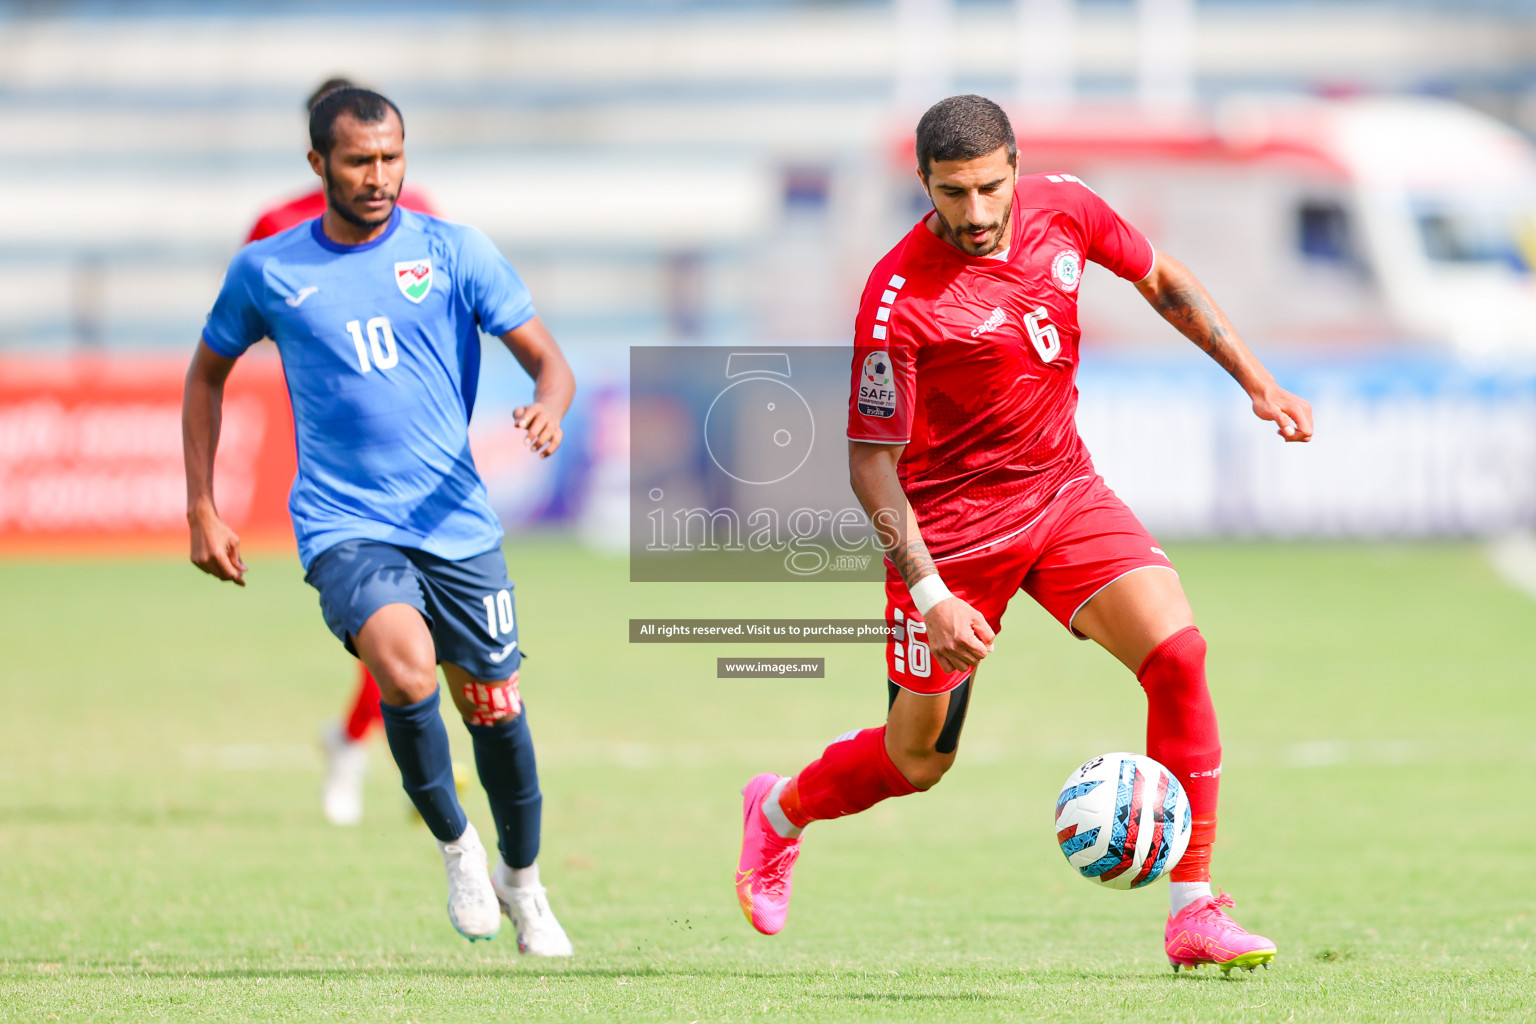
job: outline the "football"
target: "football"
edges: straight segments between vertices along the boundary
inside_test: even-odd
[[[1192,820],[1188,799],[1180,783],[1166,767],[1143,754],[1108,753],[1085,762],[1070,774],[1057,799],[1055,825],[1059,846],[1069,863],[1084,877],[1107,888],[1128,889],[1144,887],[1173,869],[1187,848]]]

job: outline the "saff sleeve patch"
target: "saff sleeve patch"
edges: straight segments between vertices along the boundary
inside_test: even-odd
[[[896,409],[896,396],[890,356],[886,351],[874,351],[867,356],[861,369],[857,407],[860,414],[880,418],[892,418]]]

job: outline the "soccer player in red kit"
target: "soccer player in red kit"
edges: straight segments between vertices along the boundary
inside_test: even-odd
[[[1015,139],[1005,113],[986,98],[970,95],[941,100],[922,117],[915,138],[919,177],[935,208],[874,267],[857,316],[849,426],[851,483],[887,548],[886,618],[896,629],[886,657],[891,702],[885,726],[844,734],[794,777],[760,773],[744,789],[744,836],[736,880],[738,901],[754,928],[771,935],[784,926],[802,830],[811,822],[860,812],[884,799],[930,789],[953,764],[978,665],[990,653],[1009,599],[1023,589],[1077,637],[1094,639],[1136,675],[1148,699],[1147,753],[1178,775],[1194,813],[1190,847],[1173,872],[1164,950],[1175,969],[1206,964],[1251,967],[1274,959],[1274,943],[1246,931],[1226,914],[1232,898],[1212,893],[1209,869],[1222,753],[1205,673],[1205,646],[1173,566],[1157,542],[1098,476],[1074,425],[1078,347],[1077,291],[1085,261],[1091,260],[1130,282],[1172,324],[1219,362],[1248,393],[1256,416],[1274,422],[1285,441],[1308,441],[1313,430],[1309,404],[1279,387],[1190,272],[1151,244],[1081,181],[1069,174],[1018,175]]]
[[[374,727],[383,724],[379,707],[381,696],[376,680],[360,661],[357,688],[346,714],[339,722],[328,724],[322,734],[321,740],[327,763],[322,792],[322,810],[331,823],[344,826],[359,824],[362,816],[363,779],[367,768],[366,738]],[[322,216],[327,209],[324,188],[317,189],[269,208],[260,215],[248,234],[246,244],[271,236]],[[403,184],[395,205],[434,216],[440,215],[423,191]],[[312,111],[321,98],[338,89],[355,87],[355,83],[346,78],[334,77],[323,82],[308,98],[305,110]]]

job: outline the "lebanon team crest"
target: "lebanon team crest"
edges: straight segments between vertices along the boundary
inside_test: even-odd
[[[394,264],[396,282],[401,292],[409,301],[419,304],[431,292],[433,272],[430,257],[418,260],[399,262]]]
[[[859,383],[858,410],[863,415],[885,418],[894,417],[896,401],[890,356],[884,351],[875,351],[866,357],[862,367]]]
[[[1061,289],[1070,293],[1077,289],[1082,272],[1081,258],[1077,252],[1071,249],[1063,249],[1052,260],[1051,268],[1053,276]]]

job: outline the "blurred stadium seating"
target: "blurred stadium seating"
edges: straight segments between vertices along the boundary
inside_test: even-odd
[[[1160,407],[1195,433],[1187,451],[1242,451],[1258,428],[1214,413],[1236,397],[1189,369],[1187,347],[1128,292],[1102,279],[1089,284],[1085,343],[1100,352],[1084,382],[1084,428],[1110,477],[1163,528],[1188,533],[1472,533],[1532,522],[1531,404],[1526,372],[1499,370],[1509,352],[1500,324],[1535,324],[1528,250],[1536,164],[1517,130],[1536,126],[1536,29],[1528,4],[1316,2],[1303,5],[1258,0],[893,0],[893,2],[442,2],[429,10],[401,3],[0,3],[0,170],[10,201],[0,230],[0,357],[184,354],[195,339],[226,262],[266,202],[311,187],[304,159],[302,98],[326,74],[346,73],[390,93],[404,107],[413,180],[438,199],[445,215],[484,227],[527,277],[543,315],[571,350],[590,383],[575,411],[570,467],[489,471],[503,512],[513,521],[587,522],[595,537],[609,533],[623,493],[625,345],[655,342],[758,343],[839,342],[867,269],[921,210],[904,146],[918,108],[941,93],[980,90],[1006,101],[1018,116],[1027,170],[1063,126],[1098,125],[1098,148],[1053,145],[1051,169],[1080,171],[1157,240],[1207,278],[1257,346],[1270,353],[1305,350],[1286,364],[1326,385],[1313,464],[1371,458],[1372,443],[1400,452],[1409,478],[1429,480],[1425,506],[1483,509],[1477,514],[1361,510],[1340,470],[1268,477],[1289,504],[1316,512],[1282,524],[1132,483],[1141,449],[1123,449],[1127,431],[1100,428],[1123,416],[1139,380],[1158,380]],[[1312,109],[1338,110],[1375,104],[1362,94],[1418,94],[1397,104],[1399,132],[1447,116],[1507,148],[1517,169],[1493,213],[1447,201],[1443,189],[1401,199],[1391,217],[1359,175],[1252,158],[1255,112],[1279,107],[1242,96],[1308,96]],[[1501,498],[1442,499],[1444,488],[1476,488],[1467,474],[1431,472],[1414,432],[1382,425],[1414,421],[1415,401],[1457,409],[1454,448],[1505,480]],[[482,461],[497,447],[497,413],[521,398],[515,368],[490,360],[480,418]],[[1339,154],[1371,128],[1334,140],[1318,127],[1318,152]],[[1382,403],[1383,382],[1399,381],[1402,407]],[[1408,250],[1434,280],[1391,261]],[[1227,462],[1187,471],[1229,480]],[[1166,452],[1171,466],[1205,457]],[[20,457],[0,454],[0,475]]]

